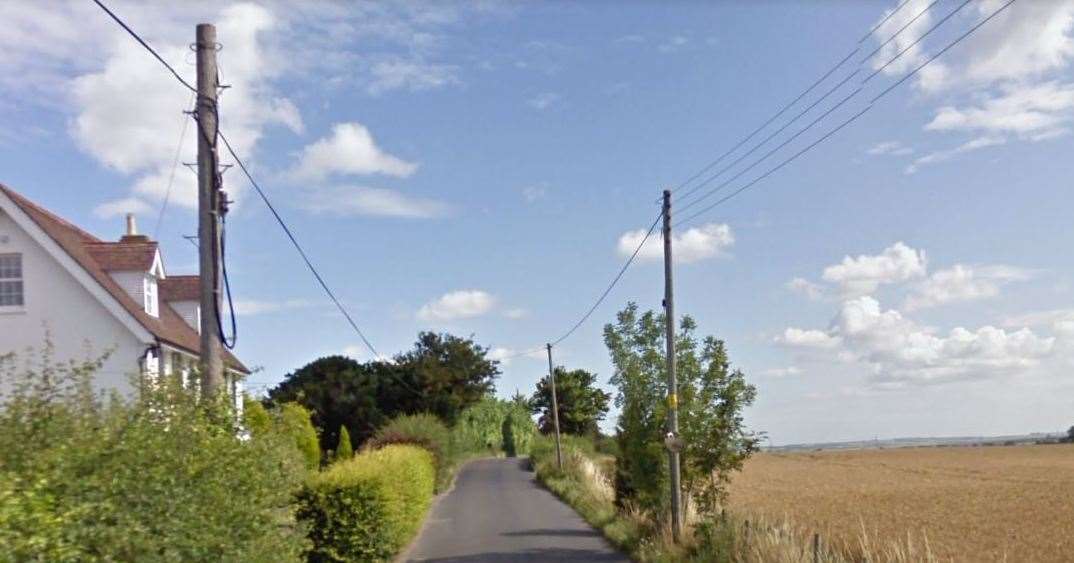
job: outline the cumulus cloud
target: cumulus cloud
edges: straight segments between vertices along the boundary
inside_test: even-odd
[[[782,344],[793,347],[820,349],[833,349],[839,346],[841,342],[840,337],[831,335],[824,331],[820,330],[806,330],[793,327],[786,328],[783,334],[776,337],[776,342]]]
[[[776,378],[780,378],[801,375],[801,370],[795,366],[787,366],[789,367],[771,368],[761,372],[765,375]]]
[[[315,213],[324,213],[345,216],[355,215],[392,217],[412,219],[424,219],[444,216],[451,212],[451,206],[437,200],[411,196],[395,190],[358,186],[328,186],[307,189],[305,198],[301,204],[303,208]]]
[[[1025,138],[1037,138],[1042,135],[1049,136],[1065,131],[1072,118],[1074,107],[1074,84],[1053,81],[1032,85],[1004,85],[999,94],[987,96],[975,103],[961,107],[943,106],[937,110],[932,120],[924,127],[927,131],[974,131],[992,134],[1016,134]]]
[[[447,293],[437,299],[422,306],[417,313],[417,319],[428,322],[439,322],[478,317],[490,312],[496,306],[496,299],[490,294],[481,290],[460,290]]]
[[[874,292],[880,285],[901,282],[914,278],[924,276],[926,272],[926,259],[924,251],[915,250],[901,242],[897,242],[878,255],[860,255],[856,257],[846,256],[841,263],[825,268],[822,275],[824,280],[838,285],[841,292],[846,296],[864,295]]]
[[[290,174],[297,179],[316,182],[336,174],[364,175],[379,174],[397,177],[408,177],[417,169],[417,165],[394,156],[385,152],[377,145],[368,129],[360,123],[348,122],[333,125],[331,136],[320,139],[304,148],[299,155],[299,161]]]
[[[928,384],[967,379],[979,379],[1020,373],[1040,365],[1053,351],[1057,338],[1041,336],[1026,328],[1010,331],[988,325],[972,330],[957,326],[944,335],[929,327],[923,327],[894,310],[883,310],[877,300],[869,295],[846,300],[827,330],[786,329],[801,341],[813,343],[824,342],[826,346],[811,346],[836,352],[843,358],[862,363],[870,368],[872,383],[889,387],[916,384]]]
[[[806,279],[800,277],[796,277],[785,284],[785,287],[791,291],[805,296],[811,300],[820,300],[824,295],[824,288],[818,284],[812,282]]]
[[[733,245],[735,239],[730,227],[725,224],[710,223],[699,227],[688,229],[680,234],[673,235],[673,255],[675,262],[690,263],[724,255],[726,249]],[[631,256],[647,234],[645,230],[628,231],[619,237],[617,247],[618,253],[623,256]],[[637,255],[641,260],[663,260],[663,243],[658,235],[653,234],[646,242]]]
[[[1001,265],[987,266],[973,266],[957,264],[950,268],[934,272],[925,280],[917,285],[905,301],[904,308],[909,311],[951,303],[977,300],[999,296],[1001,286],[1012,282],[1029,280],[1032,276],[1032,272],[1019,268]]]

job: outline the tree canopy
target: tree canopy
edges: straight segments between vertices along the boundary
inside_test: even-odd
[[[555,373],[560,429],[563,433],[579,435],[596,435],[599,431],[598,423],[607,415],[611,394],[600,390],[596,385],[596,375],[582,369],[568,370],[563,367],[555,367]],[[541,433],[549,433],[553,431],[551,389],[548,378],[541,378],[536,385],[536,390],[530,400],[531,411],[540,414],[538,426]]]
[[[486,359],[488,350],[469,339],[446,334],[422,332],[411,350],[398,355],[391,361],[373,361],[361,363],[351,358],[339,355],[320,358],[286,375],[283,382],[269,391],[268,401],[277,404],[293,401],[301,404],[311,411],[313,424],[319,429],[321,448],[326,451],[337,447],[340,427],[346,427],[356,443],[363,443],[382,425],[397,415],[431,412],[451,424],[461,411],[493,390],[495,378],[500,373],[497,361]]]
[[[741,412],[756,398],[756,389],[747,383],[741,371],[731,369],[724,343],[713,336],[698,340],[694,319],[684,315],[679,324],[676,340],[680,434],[683,444],[681,462],[683,483],[702,511],[713,511],[723,498],[730,477],[758,447],[759,436],[746,428]],[[617,315],[616,323],[604,326],[604,337],[615,370],[611,382],[618,388],[614,403],[621,409],[617,438],[621,454],[617,464],[616,487],[617,501],[632,500],[644,507],[655,508],[665,503],[668,470],[663,438],[666,432],[667,406],[667,386],[664,337],[664,316],[650,311],[639,314],[637,304],[631,303]]]

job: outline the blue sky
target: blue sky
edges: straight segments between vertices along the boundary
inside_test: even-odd
[[[420,329],[469,334],[504,356],[554,340],[573,324],[612,278],[636,234],[656,216],[659,191],[683,181],[746,135],[845,56],[896,2],[565,3],[197,3],[180,8],[116,1],[112,7],[184,74],[193,77],[193,24],[216,22],[221,46],[223,126],[328,280],[383,355],[407,349]],[[1055,430],[1069,426],[1074,340],[1071,196],[1067,181],[1074,99],[1072,76],[1074,2],[1021,0],[882,100],[857,122],[736,198],[682,228],[677,245],[677,309],[728,343],[732,359],[760,389],[748,420],[778,443],[916,435],[992,434]],[[1,181],[106,239],[119,236],[124,211],[136,211],[143,231],[154,232],[175,159],[194,161],[192,128],[179,146],[188,93],[88,1],[0,5],[15,32],[0,39]],[[240,309],[238,354],[262,369],[250,381],[268,385],[321,354],[371,357],[325,297],[236,169],[225,174],[226,189],[239,201],[229,220],[229,266]],[[916,46],[910,43],[962,3],[942,0],[862,65],[861,78],[905,47],[907,51],[842,108],[725,189],[725,193],[760,174],[859,110],[876,94],[1003,4],[994,0],[974,0]],[[628,300],[657,309],[663,292],[658,248],[648,248],[592,319],[556,350],[557,362],[612,375],[600,330]],[[194,233],[194,175],[179,165],[159,235],[169,273],[193,272],[196,250],[181,235]],[[498,390],[530,392],[547,369],[543,354],[506,361]],[[912,0],[864,41],[839,78],[929,4]],[[837,93],[743,163],[751,163],[851,90]]]

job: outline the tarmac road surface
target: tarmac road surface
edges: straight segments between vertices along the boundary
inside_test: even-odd
[[[410,562],[465,563],[548,562],[616,562],[629,563],[629,559],[610,546],[599,532],[590,526],[570,508],[537,484],[526,459],[511,458],[477,460],[463,467],[457,477],[455,486],[433,506],[417,539],[399,560]]]

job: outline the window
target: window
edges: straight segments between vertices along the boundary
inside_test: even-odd
[[[157,285],[156,277],[146,276],[144,283],[144,303],[146,312],[153,316],[158,316]]]
[[[0,254],[0,308],[9,308],[22,307],[24,303],[24,292],[21,254]]]

